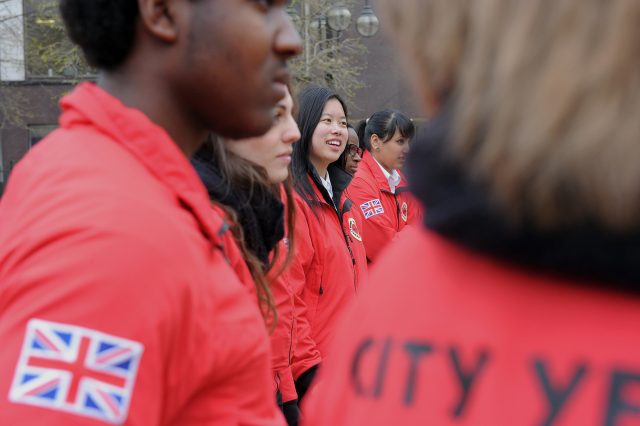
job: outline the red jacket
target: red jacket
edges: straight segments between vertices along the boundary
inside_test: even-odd
[[[407,183],[405,178],[401,173],[401,182],[395,190],[395,194],[391,192],[389,184],[383,172],[377,162],[369,152],[365,152],[356,174],[346,191],[347,195],[355,204],[354,208],[360,216],[363,223],[363,239],[366,250],[367,259],[371,262],[375,261],[382,249],[402,231],[407,224],[414,224],[421,222],[422,209],[419,203],[408,191]]]
[[[128,108],[93,84],[83,84],[62,101],[61,127],[40,143],[15,167],[0,206],[0,420],[1,425],[96,425],[110,423],[129,425],[282,425],[284,421],[272,395],[268,336],[258,311],[219,250],[221,220],[212,215],[207,193],[184,155],[164,132],[139,111]]]
[[[307,397],[306,426],[319,425],[511,425],[545,424],[562,425],[616,425],[637,424],[640,420],[640,345],[637,338],[640,319],[640,299],[575,282],[534,274],[468,251],[427,230],[413,230],[379,261],[368,286],[359,297],[358,304],[335,342],[335,357],[325,364],[314,393]]]
[[[343,196],[341,202],[341,216],[324,198],[321,192],[312,181],[313,185],[320,200],[313,209],[296,193],[294,197],[296,203],[295,258],[287,271],[286,278],[293,285],[296,296],[297,341],[293,359],[293,376],[296,380],[301,374],[317,363],[309,353],[317,350],[324,360],[330,355],[329,343],[335,332],[341,316],[350,302],[354,299],[360,283],[366,275],[366,259],[364,249],[351,206],[350,200]]]
[[[284,240],[279,243],[279,262],[273,266],[267,277],[278,314],[277,324],[270,337],[272,354],[272,380],[274,399],[276,393],[280,392],[283,402],[297,400],[297,395],[291,370],[291,362],[294,345],[295,324],[294,315],[294,296],[292,286],[281,274],[277,275],[281,270],[281,266],[285,259],[287,250],[286,244]],[[227,231],[223,236],[224,251],[231,266],[247,289],[255,303],[258,303],[257,295],[254,281],[232,233]],[[218,216],[224,216],[225,212],[217,205],[212,206]],[[319,363],[319,352],[312,357]]]

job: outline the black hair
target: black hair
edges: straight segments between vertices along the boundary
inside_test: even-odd
[[[123,63],[133,47],[135,36],[136,23],[139,12],[137,0],[60,0],[60,11],[66,27],[69,38],[82,49],[88,63],[97,68],[105,70],[113,70]]]
[[[364,150],[368,150],[367,145],[366,145],[364,140],[365,132],[367,121],[368,120],[364,119],[360,121],[355,129],[356,132],[359,140],[359,146]]]
[[[342,169],[346,171],[346,169],[347,159],[349,155],[348,150],[348,141],[345,149],[340,156],[337,162],[337,163]],[[357,133],[356,129],[349,123],[348,122],[347,127],[347,128],[353,130]],[[358,138],[358,146],[361,147],[361,143],[359,137]]]
[[[386,109],[375,113],[367,120],[363,120],[359,123],[357,132],[361,142],[368,151],[371,151],[371,144],[370,139],[373,134],[377,135],[384,143],[390,140],[398,130],[403,137],[410,139],[414,136],[415,131],[415,127],[412,121],[400,111],[391,109]]]
[[[347,110],[346,103],[337,93],[330,89],[323,87],[312,86],[303,90],[298,99],[298,113],[296,119],[301,135],[301,139],[294,144],[292,159],[292,173],[294,181],[294,188],[310,206],[312,201],[319,201],[317,196],[309,180],[309,177],[315,169],[309,159],[310,149],[313,134],[321,118],[324,109],[327,102],[332,99],[338,100],[342,106],[347,117]],[[340,164],[338,159],[334,164]]]

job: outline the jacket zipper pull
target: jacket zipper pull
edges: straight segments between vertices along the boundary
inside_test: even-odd
[[[322,295],[324,294],[322,293],[324,293],[322,284],[321,283],[319,290],[319,294]]]

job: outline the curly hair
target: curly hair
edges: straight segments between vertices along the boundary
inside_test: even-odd
[[[60,11],[66,27],[69,38],[81,48],[89,64],[100,69],[109,70],[117,68],[126,58],[130,52],[134,43],[136,23],[138,15],[138,4],[136,0],[60,0]]]

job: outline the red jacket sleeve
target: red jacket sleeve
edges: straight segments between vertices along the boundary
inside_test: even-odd
[[[362,236],[367,258],[370,262],[374,262],[377,258],[380,252],[395,236],[397,232],[397,219],[391,211],[385,205],[385,213],[374,215],[368,218],[365,218],[360,207],[362,204],[375,199],[381,199],[380,191],[360,177],[355,177],[347,189],[347,194],[349,198],[354,204],[353,208],[360,217],[363,227],[363,231]]]
[[[311,329],[306,314],[307,307],[301,296],[305,288],[307,272],[313,258],[314,250],[307,220],[305,214],[310,213],[304,201],[296,198],[297,210],[294,235],[295,255],[285,274],[293,290],[294,298],[294,344],[291,363],[293,378],[297,379],[301,374],[321,361],[320,353],[311,334]]]
[[[286,249],[285,244],[281,243],[279,256],[268,277],[278,314],[278,320],[275,329],[270,336],[272,351],[272,365],[275,391],[280,391],[283,403],[297,399],[291,368],[291,359],[293,351],[293,345],[295,321],[294,298],[293,290],[290,283],[285,279],[284,271],[280,271],[286,255]]]

